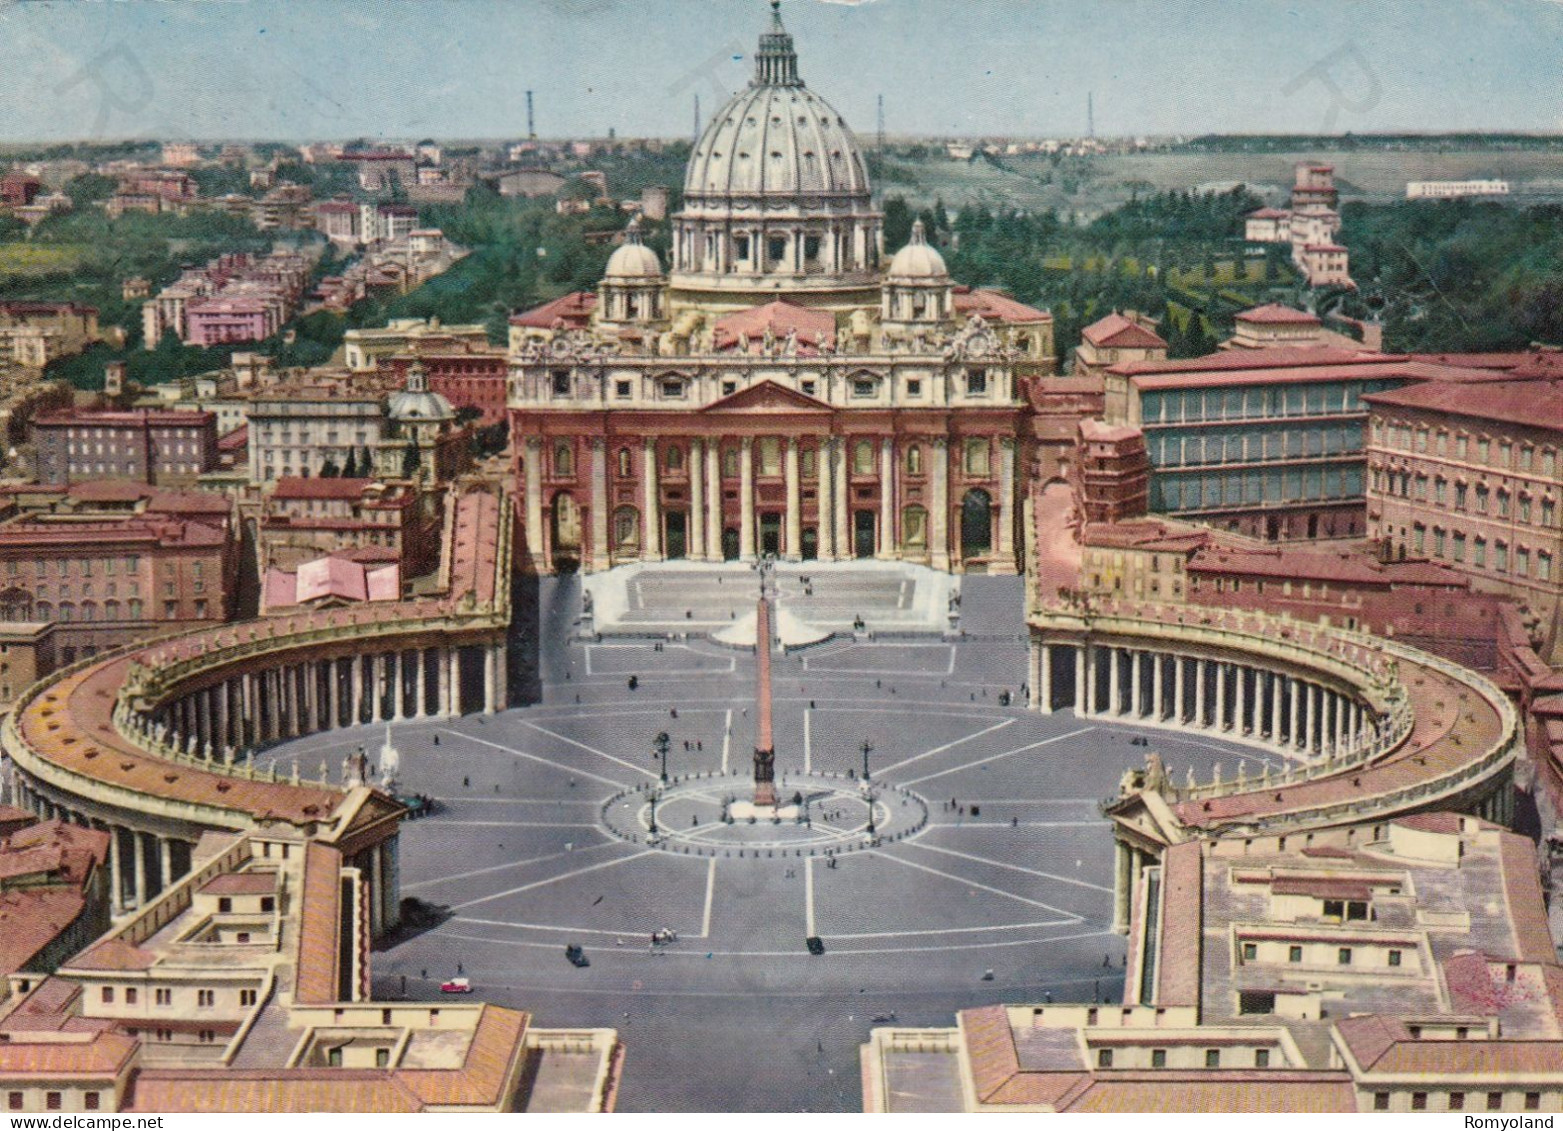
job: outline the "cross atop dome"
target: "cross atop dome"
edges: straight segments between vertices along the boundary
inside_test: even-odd
[[[800,87],[804,85],[798,75],[797,56],[793,39],[783,25],[780,14],[780,0],[771,0],[772,18],[770,29],[760,37],[759,48],[756,58],[756,76],[751,85],[758,87]]]

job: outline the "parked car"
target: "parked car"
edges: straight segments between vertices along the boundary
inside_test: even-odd
[[[568,961],[573,965],[579,968],[590,966],[590,960],[585,954],[583,948],[576,944],[571,944],[566,947],[565,953]]]
[[[814,956],[822,956],[825,952],[825,947],[821,938],[817,936],[810,936],[806,938],[806,946],[810,954]]]
[[[473,992],[470,980],[465,977],[456,977],[443,982],[440,987],[442,993],[453,994],[469,994]]]

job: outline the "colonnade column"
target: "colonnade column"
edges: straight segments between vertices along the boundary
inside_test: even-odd
[[[881,440],[880,461],[880,488],[879,557],[889,559],[896,557],[895,520],[895,455],[893,439],[887,437]]]
[[[1185,721],[1186,713],[1185,674],[1186,658],[1180,655],[1173,655],[1174,671],[1174,721],[1180,725]]]
[[[931,447],[929,530],[932,569],[948,571],[950,567],[949,479],[949,445],[946,436],[934,437]]]
[[[355,654],[349,658],[350,672],[349,725],[358,725],[362,720],[364,691],[363,657]]]
[[[610,527],[606,438],[599,436],[590,439],[591,478],[590,499],[591,512],[590,523],[590,567],[593,572],[606,571],[611,565],[611,547],[609,543],[609,531]]]
[[[1286,736],[1286,744],[1298,748],[1302,747],[1304,732],[1300,724],[1301,694],[1301,685],[1299,680],[1294,676],[1287,679],[1290,685],[1290,703],[1288,717],[1288,732]]]
[[[704,442],[698,438],[692,440],[690,453],[687,465],[689,472],[691,509],[688,525],[689,544],[686,551],[688,558],[698,561],[705,559],[706,501],[704,486],[705,480]]]
[[[109,848],[110,878],[111,887],[110,894],[111,914],[117,916],[124,912],[123,873],[119,829],[111,824],[108,828],[110,840]]]
[[[1143,700],[1142,687],[1142,652],[1138,648],[1131,652],[1130,681],[1128,708],[1131,715],[1137,718],[1142,717],[1144,713],[1141,709],[1141,704]]]
[[[450,689],[450,667],[445,648],[436,649],[435,661],[436,665],[437,699],[438,703],[437,712],[441,717],[452,717]]]
[[[1165,680],[1164,675],[1165,657],[1158,653],[1151,653],[1152,673],[1152,702],[1151,717],[1158,721],[1162,720],[1165,716]]]
[[[658,476],[659,472],[655,437],[645,436],[643,442],[643,470],[642,475],[643,497],[642,544],[642,561],[657,561],[662,559],[662,524]]]
[[[1195,725],[1201,728],[1206,727],[1206,680],[1207,662],[1204,658],[1200,658],[1195,661],[1195,714],[1194,721]]]
[[[133,874],[135,903],[138,908],[146,905],[148,895],[145,850],[142,840],[144,834],[131,829],[131,841],[134,849],[133,858]]]
[[[1084,717],[1087,713],[1086,705],[1087,675],[1087,644],[1082,643],[1074,647],[1075,686],[1075,698],[1074,711],[1077,719]]]
[[[1281,722],[1282,700],[1283,691],[1280,677],[1278,673],[1270,672],[1269,676],[1271,693],[1271,715],[1270,738],[1273,743],[1279,744],[1281,740]]]
[[[1346,746],[1345,709],[1345,697],[1338,694],[1332,694],[1332,708],[1335,737],[1334,739],[1336,752],[1343,752]]]
[[[1115,646],[1108,649],[1109,655],[1109,667],[1108,680],[1109,684],[1106,711],[1110,716],[1116,716],[1122,713],[1120,656],[1121,650]]]
[[[1213,729],[1220,730],[1226,730],[1227,704],[1226,684],[1227,680],[1227,664],[1222,661],[1214,661],[1215,687],[1215,713],[1213,721]]]
[[[784,462],[786,519],[784,557],[790,561],[802,561],[802,511],[799,439],[790,435],[786,440]]]
[[[1251,726],[1250,734],[1257,739],[1263,734],[1264,703],[1265,699],[1265,688],[1263,680],[1264,673],[1256,668],[1251,671],[1253,686]]]
[[[753,437],[744,436],[741,441],[740,472],[740,560],[751,561],[756,560],[756,523],[754,494]]]
[[[449,694],[450,713],[452,717],[460,716],[462,712],[461,664],[460,646],[453,646],[448,650]]]
[[[415,651],[417,667],[415,684],[416,688],[416,700],[414,718],[424,718],[427,714],[427,650],[420,648]]]

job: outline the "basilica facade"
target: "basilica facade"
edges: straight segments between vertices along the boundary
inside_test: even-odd
[[[845,121],[799,78],[797,54],[773,2],[771,25],[761,38],[754,80],[714,117],[695,147],[686,175],[683,209],[672,219],[672,272],[630,227],[596,292],[571,295],[511,319],[509,399],[524,568],[539,573],[665,560],[898,560],[950,571],[1017,572],[1022,485],[1032,464],[1034,383],[1054,370],[1052,317],[999,293],[957,286],[920,226],[887,262],[863,154]]]

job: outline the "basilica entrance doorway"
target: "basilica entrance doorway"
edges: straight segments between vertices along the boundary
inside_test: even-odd
[[[738,530],[733,528],[725,528],[722,533],[722,553],[724,561],[737,561],[740,557],[740,534]]]
[[[766,556],[779,556],[781,552],[781,537],[782,513],[768,512],[760,514],[760,553]]]
[[[854,515],[854,554],[856,558],[865,559],[874,557],[876,546],[876,514],[872,511],[856,511]]]
[[[991,498],[988,492],[980,488],[974,488],[966,493],[963,498],[961,510],[961,542],[962,556],[967,559],[988,553],[992,550],[992,531]]]
[[[818,560],[818,532],[814,529],[810,528],[803,531],[801,541],[801,556],[804,561]]]
[[[666,512],[665,521],[666,545],[666,559],[671,560],[681,560],[687,557],[687,517],[685,512],[679,511]]]

